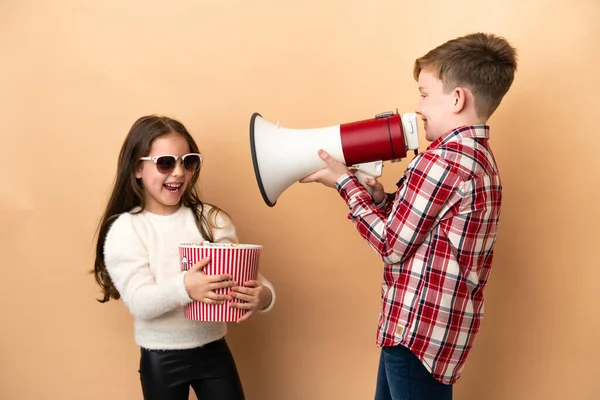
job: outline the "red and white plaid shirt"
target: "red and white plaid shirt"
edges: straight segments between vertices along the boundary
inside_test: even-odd
[[[412,160],[398,186],[394,200],[376,206],[368,193],[353,175],[347,174],[338,179],[337,188],[351,210],[349,216],[358,231],[383,259],[382,303],[377,340],[377,346],[404,345],[418,357],[437,380],[450,385],[457,381],[479,329],[484,309],[484,290],[490,273],[499,220],[502,192],[498,169],[489,145],[489,127],[485,125],[459,127],[436,140],[427,149]]]

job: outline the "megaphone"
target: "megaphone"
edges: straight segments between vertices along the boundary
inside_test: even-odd
[[[323,149],[336,159],[348,166],[354,166],[360,172],[373,177],[380,176],[383,161],[398,161],[406,157],[408,150],[414,150],[416,155],[419,144],[418,137],[417,117],[415,113],[405,113],[400,116],[397,111],[377,114],[374,118],[332,126],[312,129],[295,129],[285,128],[267,121],[258,113],[253,114],[250,121],[250,143],[255,176],[263,199],[269,207],[273,207],[282,193],[290,186],[304,177],[327,166],[317,155],[318,149]]]

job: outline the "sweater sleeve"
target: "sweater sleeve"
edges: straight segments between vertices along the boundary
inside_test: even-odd
[[[165,280],[157,284],[149,266],[149,257],[147,249],[141,236],[141,232],[136,231],[131,214],[124,213],[112,225],[107,235],[104,247],[104,260],[109,274],[124,303],[135,318],[146,320],[152,319],[182,306],[192,301],[185,290],[184,277],[184,272],[172,278]]]
[[[224,212],[219,212],[216,216],[216,222],[218,227],[221,227],[213,230],[213,239],[215,243],[239,243],[235,227],[232,220]],[[271,291],[271,301],[267,306],[258,312],[268,312],[274,307],[275,301],[275,291],[274,287],[263,275],[259,273],[258,280]]]
[[[276,296],[275,292],[274,287],[271,282],[266,279],[260,272],[258,277],[260,282],[271,291],[271,300],[269,304],[264,308],[260,310],[257,311],[263,313],[270,311],[274,306]]]

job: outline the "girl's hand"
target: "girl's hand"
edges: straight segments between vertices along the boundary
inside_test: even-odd
[[[233,300],[230,296],[226,295],[216,294],[214,290],[225,288],[229,288],[237,285],[237,283],[231,280],[232,276],[227,274],[217,275],[205,275],[203,269],[210,263],[210,258],[208,257],[194,264],[185,275],[184,282],[187,292],[192,299],[208,304],[223,304],[225,300]]]
[[[243,303],[230,303],[231,308],[245,309],[250,310],[244,315],[236,322],[242,322],[250,318],[256,310],[264,309],[272,300],[272,292],[259,281],[255,280],[251,280],[244,283],[244,286],[237,286],[232,288],[230,292],[231,296],[243,301]]]

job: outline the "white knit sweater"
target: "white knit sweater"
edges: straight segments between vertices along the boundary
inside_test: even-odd
[[[139,214],[125,213],[119,216],[108,232],[104,246],[105,262],[109,274],[123,301],[134,317],[135,341],[139,346],[149,349],[183,349],[197,347],[222,338],[227,333],[226,322],[204,322],[187,320],[184,316],[184,305],[192,301],[186,291],[184,284],[184,272],[180,272],[179,253],[179,243],[200,242],[205,240],[199,232],[190,208],[182,206],[176,213],[167,216],[153,214],[146,211]],[[222,213],[218,213],[216,224],[223,229],[213,229],[214,243],[238,242],[234,225],[231,220]],[[274,306],[275,294],[273,286],[259,273],[262,284],[269,288],[274,296],[271,304],[261,312],[269,311]],[[210,206],[204,205],[204,214],[208,213]]]

